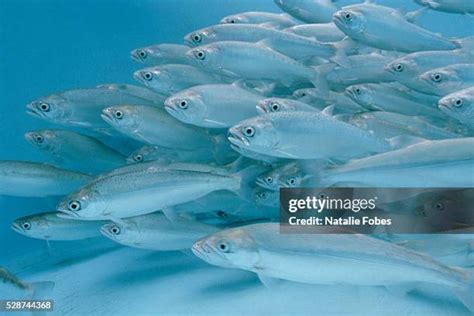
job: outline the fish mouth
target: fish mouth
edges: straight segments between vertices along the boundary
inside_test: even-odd
[[[143,62],[143,61],[138,55],[138,50],[133,50],[130,54],[131,59],[133,59],[135,61],[139,62]]]
[[[142,71],[140,70],[135,72],[134,71],[133,77],[134,79],[148,87],[149,85],[149,81],[145,80],[142,76]]]
[[[189,47],[193,48],[197,46],[191,39],[191,35],[188,35],[184,37],[184,44]]]
[[[264,114],[268,113],[265,107],[265,105],[259,104],[257,104],[256,107],[257,112],[260,114]]]
[[[392,64],[388,64],[384,66],[384,70],[392,74],[397,74],[397,72],[393,69],[393,65]]]
[[[116,224],[104,224],[100,229],[100,233],[106,237],[110,239],[115,240],[115,235],[111,233],[109,229]]]
[[[237,134],[230,134],[228,137],[228,139],[231,143],[232,144],[238,147],[249,146],[250,144],[247,139]]]
[[[80,217],[79,214],[68,209],[66,209],[58,208],[58,212],[60,212],[56,215],[59,217],[69,219],[76,219]]]
[[[357,100],[357,97],[355,93],[352,89],[346,89],[344,93],[350,98],[355,101]]]
[[[16,232],[21,234],[25,234],[24,233],[21,227],[18,223],[14,222],[11,224],[11,228]]]
[[[271,188],[264,180],[257,178],[256,180],[256,184],[261,187],[267,189],[271,189]]]
[[[116,123],[113,115],[112,110],[111,108],[106,108],[102,110],[101,117],[105,122],[111,125],[115,125],[115,123]]]
[[[43,112],[38,110],[34,105],[34,104],[31,103],[26,106],[26,112],[27,114],[32,116],[41,118],[46,119],[46,114]]]
[[[34,133],[32,132],[28,132],[24,134],[24,138],[26,141],[32,145],[36,145],[36,143],[34,141]]]
[[[334,24],[339,27],[344,28],[346,27],[346,25],[341,13],[340,12],[336,12],[335,14],[334,12],[332,19]]]

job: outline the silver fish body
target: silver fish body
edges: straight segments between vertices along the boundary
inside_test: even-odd
[[[269,98],[261,100],[257,103],[257,111],[261,114],[277,112],[300,111],[319,112],[319,109],[308,104],[297,100],[281,98]]]
[[[322,42],[337,42],[342,40],[347,36],[342,32],[340,31],[334,23],[317,23],[313,24],[304,24],[295,26],[284,30],[286,32],[290,32],[301,36],[314,38],[316,40]]]
[[[227,16],[221,19],[220,23],[225,24],[262,24],[266,26],[273,27],[278,29],[282,29],[300,24],[302,23],[287,14],[279,14],[267,12],[250,11],[232,15]]]
[[[425,81],[432,87],[431,94],[441,96],[445,96],[452,93],[474,86],[474,64],[455,64],[449,66],[430,70],[419,76],[419,80]]]
[[[474,13],[474,4],[472,1],[456,0],[416,0],[414,1],[420,5],[426,6],[433,10],[451,13],[466,14]]]
[[[157,107],[163,106],[163,103],[166,98],[166,96],[156,93],[149,89],[144,87],[127,84],[102,84],[95,87],[108,90],[117,91],[148,100],[152,101]]]
[[[134,49],[130,54],[132,59],[143,64],[150,66],[154,66],[164,64],[188,64],[188,60],[185,55],[188,49],[188,47],[184,45],[174,44],[160,44]]]
[[[297,19],[305,22],[306,23],[324,23],[331,22],[332,16],[338,9],[332,0],[275,0],[274,2],[284,11],[292,16]]]

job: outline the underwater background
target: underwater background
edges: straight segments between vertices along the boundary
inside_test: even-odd
[[[12,231],[10,225],[15,218],[41,211],[52,210],[58,201],[51,199],[22,198],[0,196],[0,265],[9,267],[18,277],[29,280],[51,280],[56,282],[55,296],[56,308],[54,315],[88,315],[141,313],[164,314],[260,314],[311,313],[366,314],[369,307],[373,314],[400,314],[406,309],[415,314],[463,314],[468,312],[454,300],[440,300],[439,304],[411,302],[369,289],[359,290],[299,285],[291,298],[284,292],[270,295],[260,288],[258,280],[252,273],[234,270],[229,271],[210,266],[196,258],[180,253],[156,252],[119,247],[104,239],[92,245],[90,241],[72,242],[52,242],[49,249],[44,241],[26,238]],[[216,23],[224,16],[245,11],[281,12],[272,0],[121,0],[0,0],[0,160],[17,160],[48,161],[24,140],[24,133],[34,129],[45,128],[52,125],[29,116],[25,112],[25,105],[40,96],[78,87],[92,87],[102,83],[134,83],[132,76],[134,71],[143,67],[131,60],[129,54],[132,49],[158,43],[181,43],[184,35],[194,30]],[[452,15],[429,11],[421,19],[421,26],[449,37],[463,37],[474,34],[474,19],[468,16]],[[411,1],[399,0],[379,0],[378,4],[407,9],[420,8]],[[360,1],[339,1],[343,4]]]

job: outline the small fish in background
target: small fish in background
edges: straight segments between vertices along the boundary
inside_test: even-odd
[[[426,93],[430,93],[433,89],[428,83],[418,80],[418,77],[425,72],[435,68],[445,67],[454,64],[460,64],[473,63],[474,57],[470,48],[461,49],[446,51],[425,51],[415,52],[395,59],[385,65],[384,69],[389,72],[394,76],[396,81],[406,86],[410,89]],[[472,47],[473,37],[460,40],[463,44],[461,46]]]
[[[279,14],[267,12],[250,11],[224,17],[220,21],[221,24],[258,24],[273,28],[282,29],[291,27],[302,23],[287,14]]]
[[[439,108],[443,113],[456,119],[470,127],[474,129],[474,86],[469,88],[455,92],[444,97],[439,101]]]
[[[7,298],[12,299],[24,298],[31,299],[51,299],[50,295],[52,294],[55,284],[54,282],[41,282],[27,283],[19,279],[13,274],[3,267],[0,267],[0,294],[3,299]]]
[[[221,80],[217,76],[199,69],[190,65],[180,64],[165,64],[136,71],[133,76],[136,80],[157,93],[167,96],[199,84],[215,84],[220,83]],[[140,105],[140,103],[124,102],[121,104],[133,104]]]
[[[168,164],[176,162],[184,162],[207,163],[215,163],[216,159],[212,153],[207,148],[191,150],[161,147],[159,146],[145,145],[132,153],[127,159],[127,163],[132,164],[153,161],[163,164]],[[228,160],[227,163],[232,163],[232,156],[229,162]]]
[[[279,183],[282,176],[288,169],[293,168],[294,164],[297,164],[297,162],[291,162],[287,163],[282,163],[275,166],[269,170],[261,174],[256,177],[256,184],[260,187],[268,190],[275,191],[279,191]]]
[[[414,0],[417,4],[428,7],[430,9],[444,12],[449,13],[466,14],[470,14],[474,13],[474,2],[467,0]]]
[[[331,23],[302,24],[285,29],[282,31],[293,33],[302,36],[306,37],[310,37],[318,41],[323,42],[337,42],[342,40],[347,36],[342,32],[340,31],[335,24],[331,22]]]
[[[165,110],[172,116],[185,123],[201,127],[212,128],[228,128],[243,120],[257,115],[255,105],[263,96],[255,92],[242,87],[237,84],[220,84],[216,85],[199,85],[182,91],[169,97],[165,102]]]
[[[29,132],[25,134],[25,139],[38,150],[48,155],[54,160],[56,164],[66,168],[91,173],[96,173],[113,169],[125,164],[125,158],[123,155],[94,138],[78,133],[65,130],[49,129],[47,130],[40,130]],[[94,153],[93,157],[90,153]]]
[[[293,97],[297,100],[306,103],[316,107],[321,110],[327,109],[327,106],[333,105],[332,114],[349,114],[354,113],[365,112],[366,110],[360,105],[348,96],[347,94],[333,91],[330,91],[328,95],[322,95],[318,89],[314,88],[304,88],[293,91]]]
[[[334,159],[343,160],[366,156],[390,150],[390,146],[387,141],[354,126],[317,112],[277,112],[262,115],[241,122],[229,130],[229,141],[234,145],[258,153],[270,155],[281,158],[298,159]],[[336,129],[339,133],[330,133]]]
[[[74,126],[105,133],[110,133],[110,128],[100,117],[103,108],[114,105],[129,104],[145,105],[154,106],[153,101],[148,100],[118,91],[98,88],[93,88],[89,89],[81,89],[71,90],[41,98],[32,102],[27,105],[27,113],[33,116],[47,121],[65,126]]]
[[[285,12],[297,19],[302,21],[306,23],[327,23],[332,21],[332,17],[334,13],[338,10],[338,6],[331,0],[275,0],[274,2]]]
[[[12,161],[4,160],[0,162],[0,195],[27,197],[35,197],[58,196],[65,195],[70,193],[91,180],[92,176],[82,173],[58,168],[52,165],[44,163],[21,161]]]
[[[340,30],[355,41],[361,42],[366,45],[378,48],[384,50],[404,52],[412,52],[434,50],[452,50],[458,48],[457,44],[439,35],[422,28],[412,23],[395,9],[379,5],[364,3],[344,7],[333,15],[333,21]]]
[[[281,98],[267,98],[257,102],[256,108],[259,113],[262,114],[277,112],[290,112],[301,111],[317,112],[321,111],[317,108],[303,102],[297,100]]]
[[[105,222],[97,221],[98,222],[88,221],[81,221],[60,217],[61,213],[55,212],[46,212],[27,216],[17,219],[12,223],[11,228],[16,232],[28,237],[37,239],[61,241],[79,240],[96,237],[100,236],[100,227],[105,224]]]
[[[419,76],[419,79],[424,81],[431,85],[432,89],[431,95],[445,96],[452,93],[474,86],[474,64],[455,64],[446,67],[434,69],[428,71]]]
[[[185,55],[189,48],[187,46],[178,44],[170,44],[164,43],[135,49],[131,51],[130,55],[133,60],[146,65],[150,66],[154,66],[164,64],[188,64],[188,60]]]
[[[128,218],[121,221],[121,223],[110,223],[103,225],[100,231],[104,236],[120,244],[130,247],[160,251],[189,250],[195,241],[218,230],[216,227],[198,222],[190,219],[180,218],[174,221],[170,221],[166,216],[159,212]]]

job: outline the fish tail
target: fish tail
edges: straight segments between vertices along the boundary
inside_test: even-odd
[[[214,158],[218,164],[226,164],[235,159],[238,157],[237,153],[233,150],[232,150],[226,137],[224,134],[220,134],[222,135],[217,135],[213,137],[213,153],[212,153]]]
[[[31,286],[33,292],[32,295],[32,299],[52,299],[51,295],[53,291],[55,284],[55,283],[50,281],[46,281],[44,282],[40,282],[32,283]]]
[[[463,272],[467,274],[467,283],[465,287],[459,288],[455,290],[456,295],[463,304],[472,312],[474,312],[474,274],[470,271],[463,270]]]
[[[310,78],[309,78],[314,87],[323,98],[328,96],[330,91],[329,85],[327,80],[326,78],[328,72],[330,72],[325,70],[330,68],[328,67],[324,67],[320,66],[317,68],[312,68],[313,72]]]

